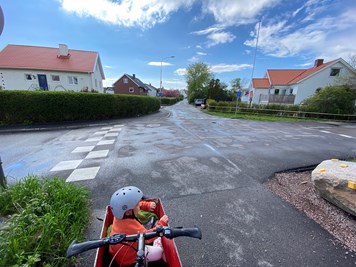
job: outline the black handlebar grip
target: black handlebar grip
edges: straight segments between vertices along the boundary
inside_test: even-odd
[[[192,228],[170,228],[170,234],[164,235],[169,238],[173,238],[181,236],[185,236],[194,238],[201,239],[202,238],[202,234],[200,229],[199,227],[196,227]]]
[[[70,257],[81,253],[88,250],[100,247],[108,243],[108,240],[106,239],[98,239],[100,240],[96,240],[79,243],[75,240],[71,243],[67,250],[67,254],[66,257]]]

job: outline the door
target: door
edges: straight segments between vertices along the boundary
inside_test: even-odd
[[[48,86],[47,79],[45,74],[38,74],[37,77],[38,75],[39,87],[43,90],[48,90]]]

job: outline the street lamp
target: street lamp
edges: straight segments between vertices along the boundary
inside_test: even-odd
[[[162,68],[163,60],[166,59],[170,58],[174,58],[176,56],[167,56],[169,57],[165,57],[161,59],[161,63],[160,76],[160,95],[162,95]]]

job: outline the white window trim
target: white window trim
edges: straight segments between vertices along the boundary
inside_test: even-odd
[[[78,77],[74,76],[68,76],[68,84],[71,85],[78,85]]]
[[[133,87],[129,87],[129,93],[134,93],[134,88]]]
[[[123,83],[126,84],[128,83],[128,78],[123,78]]]

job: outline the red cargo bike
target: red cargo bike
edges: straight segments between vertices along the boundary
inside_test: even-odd
[[[109,252],[109,245],[118,244],[122,242],[138,242],[137,257],[135,267],[153,266],[157,266],[182,267],[177,248],[173,239],[180,236],[184,236],[201,239],[202,235],[200,229],[196,226],[192,228],[172,227],[158,227],[156,231],[145,233],[140,233],[133,235],[118,234],[111,236],[107,236],[108,229],[113,222],[113,215],[109,206],[106,206],[106,215],[103,224],[100,239],[78,243],[74,240],[68,248],[67,253],[67,257],[70,257],[91,249],[97,249],[96,258],[95,257],[94,267],[110,267],[118,266],[112,259],[112,257]],[[162,244],[166,261],[150,262],[148,265],[145,261],[145,241],[159,236],[162,236]],[[158,218],[162,217],[165,213],[160,199],[153,199],[157,203],[155,212]]]

